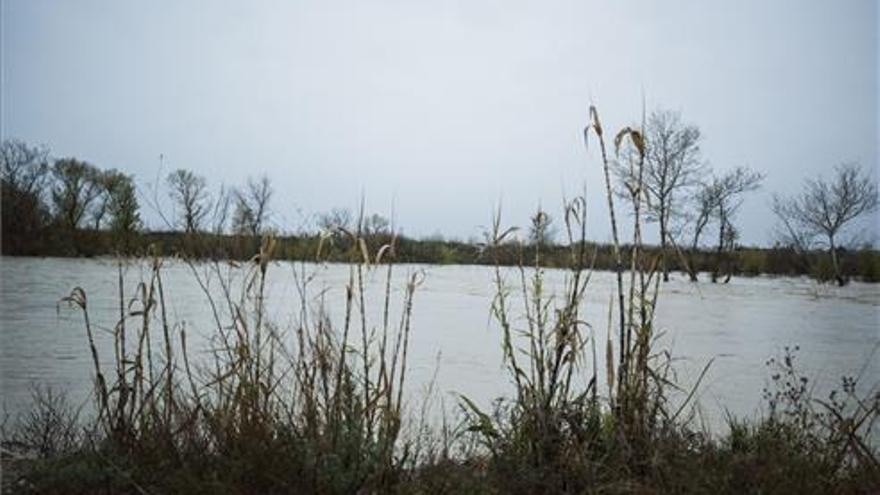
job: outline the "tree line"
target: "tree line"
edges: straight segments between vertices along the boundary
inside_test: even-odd
[[[850,163],[837,166],[832,176],[807,179],[801,193],[793,197],[774,195],[771,209],[778,219],[775,246],[769,250],[743,249],[738,243],[737,214],[747,195],[761,187],[765,175],[742,165],[728,170],[714,170],[701,153],[702,135],[698,126],[685,122],[678,112],[660,109],[653,111],[643,124],[644,167],[635,167],[633,142],[617,142],[613,160],[616,195],[632,206],[640,198],[649,222],[656,224],[659,242],[656,250],[664,282],[669,280],[669,271],[682,270],[693,281],[698,281],[700,272],[708,272],[712,282],[727,282],[734,273],[753,272],[805,273],[843,285],[851,274],[869,279],[880,278],[876,255],[868,254],[868,261],[853,258],[854,241],[843,236],[857,219],[878,210],[878,186],[860,166]],[[105,170],[75,158],[52,159],[47,149],[10,138],[0,145],[2,192],[2,250],[4,254],[138,254],[157,242],[172,250],[200,256],[248,257],[263,234],[275,232],[271,224],[273,188],[268,177],[251,178],[241,187],[211,191],[206,178],[184,168],[171,171],[163,180],[168,201],[163,203],[157,188],[147,200],[164,222],[168,232],[145,232],[134,177],[114,169]],[[285,236],[288,257],[309,258],[309,250],[322,245],[331,259],[341,258],[354,236],[379,245],[393,237],[389,219],[377,214],[354,214],[348,209],[337,208],[315,216],[314,229],[298,236]],[[401,239],[399,249],[408,248],[402,259],[426,262],[480,263],[480,248],[472,243]],[[552,265],[555,230],[552,216],[539,207],[522,243],[546,248],[545,264]],[[605,268],[603,258],[597,249],[597,266]],[[161,204],[171,205],[168,216]]]
[[[113,252],[132,254],[144,227],[134,177],[114,169],[104,170],[88,162],[73,158],[52,158],[45,147],[31,146],[21,140],[9,139],[0,143],[0,178],[2,182],[2,228],[4,254],[41,254],[47,245],[60,239],[71,241],[96,238],[95,233],[109,234],[109,246]],[[273,191],[268,177],[249,179],[243,187],[211,194],[205,178],[185,169],[177,169],[164,178],[173,210],[171,217],[165,217],[156,197],[152,203],[170,231],[178,230],[186,234],[225,234],[230,231],[236,234],[258,237],[266,232]]]

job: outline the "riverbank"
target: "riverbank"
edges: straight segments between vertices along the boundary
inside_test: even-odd
[[[804,275],[825,281],[833,279],[833,270],[825,252],[797,253],[789,248],[739,247],[729,253],[725,252],[719,262],[719,254],[709,249],[688,250],[686,258],[681,251],[671,250],[666,259],[667,270],[671,272],[718,272],[722,281],[728,274],[736,276],[773,275],[797,276]],[[247,236],[206,234],[192,235],[179,232],[146,232],[133,235],[125,241],[129,256],[148,256],[154,254],[199,259],[248,260],[259,246],[259,241]],[[115,256],[118,252],[119,240],[110,232],[97,230],[78,230],[73,232],[47,231],[25,239],[4,237],[2,241],[2,255],[9,256],[76,257]],[[400,235],[396,240],[396,261],[403,263],[478,265],[500,264],[504,266],[515,266],[523,262],[521,250],[512,245],[493,259],[485,256],[485,245],[442,239],[415,239]],[[345,262],[357,261],[352,257],[351,240],[339,235],[329,237],[313,234],[296,236],[277,236],[275,259],[291,261],[322,261]],[[842,271],[846,278],[868,282],[880,282],[880,251],[866,248],[855,250],[839,249],[839,255]],[[542,245],[541,266],[563,269],[570,264],[571,247],[564,244]],[[585,246],[595,269],[612,270],[616,267],[613,245],[587,242]],[[369,250],[375,252],[392,240],[391,235],[373,235],[364,238]],[[659,248],[647,245],[643,248],[647,256],[656,258],[660,252]],[[623,245],[624,265],[628,265],[629,246]]]

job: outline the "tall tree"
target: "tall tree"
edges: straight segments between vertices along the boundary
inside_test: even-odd
[[[793,197],[785,197],[774,195],[773,210],[782,225],[781,236],[784,243],[803,251],[817,245],[823,245],[827,250],[837,283],[842,286],[847,282],[843,276],[837,251],[840,246],[840,235],[852,221],[877,209],[878,205],[878,186],[856,163],[845,163],[835,167],[834,176],[829,181],[821,177],[806,180],[803,192]]]
[[[99,170],[89,163],[70,158],[56,160],[52,168],[52,176],[54,180],[54,185],[52,189],[52,199],[57,221],[63,227],[69,229],[77,229],[94,201],[102,192]]]
[[[676,212],[685,189],[697,185],[704,168],[700,152],[701,133],[698,127],[683,123],[680,113],[668,110],[655,110],[649,117],[646,127],[647,146],[644,169],[643,186],[647,193],[648,205],[653,217],[659,224],[662,259],[663,280],[668,281],[667,257],[672,216]]]
[[[194,233],[199,231],[203,221],[211,209],[211,201],[205,178],[185,169],[178,169],[168,175],[167,182],[170,188],[169,195],[178,209],[179,225],[187,233]]]
[[[246,187],[235,192],[235,201],[236,205],[233,220],[235,233],[250,235],[258,238],[262,233],[269,216],[269,202],[273,193],[269,178],[265,175],[256,180],[249,178]]]

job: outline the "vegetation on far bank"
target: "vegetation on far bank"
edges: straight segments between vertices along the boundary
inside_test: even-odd
[[[209,260],[214,259],[246,260],[250,258],[258,241],[249,236],[204,233],[190,234],[179,232],[141,232],[128,239],[128,256],[142,256],[155,250],[165,255]],[[816,250],[801,252],[789,247],[762,248],[739,246],[725,255],[723,270],[731,275],[742,276],[772,275],[787,276],[807,275],[821,281],[834,281],[834,270],[826,252]],[[3,254],[15,256],[82,257],[114,256],[118,254],[116,238],[112,232],[91,230],[68,231],[46,230],[33,239],[16,241],[7,237],[3,241]],[[414,239],[402,235],[397,237],[398,263],[487,265],[493,263],[485,254],[484,245],[444,239]],[[342,235],[334,235],[333,242],[317,233],[309,235],[276,237],[277,247],[276,260],[311,261],[319,245],[325,253],[324,260],[334,262],[347,262],[350,242]],[[854,249],[839,249],[837,253],[843,277],[868,282],[880,282],[880,252],[869,245]],[[712,272],[718,270],[718,254],[708,248],[688,252],[688,268],[707,275],[705,280],[710,280]],[[567,264],[569,245],[552,243],[543,245],[542,267],[563,268]],[[595,269],[610,270],[614,268],[613,247],[608,244],[598,244],[586,241],[586,249],[596,252]],[[382,246],[391,240],[390,232],[365,236],[365,242],[372,247]],[[689,272],[682,260],[672,259],[668,264],[668,272],[680,272],[686,277]],[[498,262],[506,266],[514,266],[520,261],[517,255],[510,254],[501,257]],[[646,252],[657,253],[661,249],[655,246],[645,246]]]
[[[327,260],[346,261],[353,233],[373,248],[386,244],[401,231],[382,215],[338,209],[316,215],[291,234],[275,223],[272,202],[275,192],[268,176],[248,180],[243,186],[211,188],[206,178],[186,169],[173,170],[157,184],[137,184],[134,177],[116,169],[105,170],[75,158],[52,159],[47,148],[34,147],[17,140],[5,140],[0,147],[0,178],[2,182],[2,254],[7,255],[53,256],[143,255],[154,252],[185,257],[247,259],[257,249],[261,235],[272,234],[278,242],[278,259],[309,260],[320,244]],[[698,126],[683,121],[679,113],[660,109],[651,113],[638,129],[644,167],[637,169],[631,166],[636,147],[602,157],[608,159],[607,176],[611,197],[624,201],[619,215],[633,215],[630,198],[635,194],[643,201],[641,219],[657,230],[658,245],[644,248],[657,255],[663,282],[677,269],[696,282],[700,272],[708,272],[711,282],[726,282],[735,274],[806,275],[843,284],[853,278],[873,282],[880,281],[880,255],[872,246],[872,232],[853,235],[857,219],[873,214],[879,205],[876,181],[855,164],[841,164],[831,176],[807,179],[800,194],[790,197],[775,195],[771,209],[778,221],[773,248],[741,246],[736,214],[750,193],[761,187],[765,174],[742,166],[714,171],[701,153],[702,136]],[[486,264],[485,240],[464,242],[436,238],[418,239],[401,236],[397,241],[399,262]],[[539,225],[522,230],[518,240],[543,249],[542,266],[561,267],[568,263],[569,242],[560,235],[564,214],[541,210]],[[584,238],[585,248],[596,250],[595,268],[612,269],[617,265],[612,244],[598,245]],[[161,218],[161,228],[145,229],[141,215],[142,200]],[[521,261],[514,256],[495,260],[503,265],[515,265]]]

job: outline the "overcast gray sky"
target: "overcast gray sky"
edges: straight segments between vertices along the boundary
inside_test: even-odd
[[[298,227],[304,216],[336,206],[355,206],[363,190],[369,209],[387,213],[394,199],[397,222],[411,235],[477,236],[500,198],[509,222],[522,224],[538,203],[557,210],[564,191],[570,196],[588,184],[591,238],[609,239],[596,149],[585,150],[580,136],[591,100],[598,106],[607,127],[615,128],[639,121],[643,95],[649,107],[673,108],[702,129],[704,157],[718,170],[746,164],[767,174],[763,190],[749,197],[739,216],[744,243],[769,243],[774,220],[767,210],[771,192],[794,193],[805,177],[829,171],[840,161],[855,160],[876,173],[878,166],[878,2],[874,0],[825,1],[643,2],[469,0],[451,1],[287,1],[283,2],[159,1],[142,2],[2,0],[2,136],[48,145],[55,156],[72,156],[133,173],[142,187],[156,178],[162,153],[165,171],[184,166],[207,176],[212,185],[241,185],[249,175],[268,174],[275,187],[275,222],[286,228]],[[147,212],[147,221],[156,227],[156,216]]]

